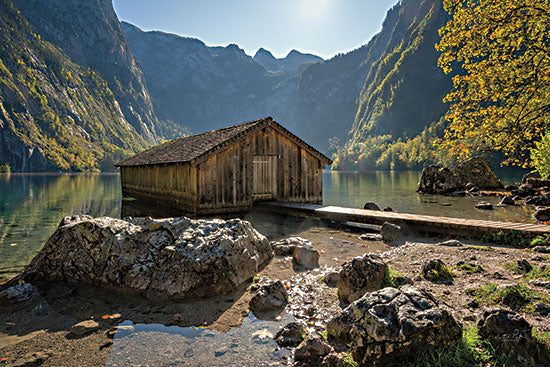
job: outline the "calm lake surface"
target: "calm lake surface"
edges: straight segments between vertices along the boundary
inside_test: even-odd
[[[64,216],[79,214],[120,217],[121,205],[120,179],[118,174],[0,174],[0,279],[13,275],[21,270],[41,248],[46,240],[54,231]],[[493,211],[481,211],[474,208],[474,204],[482,200],[497,203],[498,199],[493,197],[479,198],[456,198],[426,195],[418,195],[415,190],[420,177],[420,171],[409,171],[389,172],[385,171],[365,172],[334,172],[326,171],[324,175],[324,204],[362,208],[365,202],[373,201],[381,207],[392,207],[395,211],[433,215],[494,220],[531,222],[532,208],[521,207],[497,208]],[[499,175],[505,183],[513,183],[520,179],[518,175]]]

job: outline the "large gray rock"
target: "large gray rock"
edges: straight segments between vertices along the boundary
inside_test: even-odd
[[[532,335],[532,326],[521,316],[512,311],[497,308],[485,310],[480,317],[477,326],[481,337],[491,343],[496,352],[505,354],[511,360],[525,366],[534,366],[545,365],[550,359],[550,353],[543,347],[536,342]]]
[[[80,282],[133,291],[145,294],[177,298],[192,296],[211,296],[231,291],[256,274],[274,255],[269,241],[255,230],[249,222],[237,219],[227,220],[191,220],[187,218],[172,218],[155,220],[150,218],[139,218],[123,220],[106,217],[94,218],[87,216],[65,217],[56,231],[22,274],[23,279]]]
[[[398,289],[392,288],[387,288],[366,294],[346,308],[340,315],[328,322],[327,329],[329,339],[344,345],[349,345],[354,360],[364,366],[380,366],[393,365],[410,357],[419,351],[436,346],[454,345],[462,339],[462,328],[447,310],[440,308],[434,298],[426,291],[410,286],[403,286]]]
[[[451,170],[432,165],[424,167],[418,188],[418,192],[426,194],[450,194],[454,192],[466,190],[467,186],[476,187],[483,189],[500,189],[504,187],[498,178],[492,170],[487,160],[482,157],[475,157],[462,162]]]
[[[387,265],[383,262],[382,258],[375,254],[366,254],[361,257],[357,257],[342,265],[338,281],[338,293],[340,300],[347,303],[351,303],[360,298],[367,292],[371,292],[380,289],[384,286],[385,275],[388,269]]]

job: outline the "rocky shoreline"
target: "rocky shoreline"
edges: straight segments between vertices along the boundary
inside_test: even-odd
[[[210,328],[226,332],[239,327],[250,312],[257,318],[278,321],[290,317],[294,320],[288,325],[282,324],[278,334],[260,330],[252,338],[258,343],[272,337],[280,345],[272,353],[280,353],[279,364],[344,366],[349,365],[401,365],[402,361],[428,357],[419,352],[434,349],[448,351],[463,348],[464,336],[476,329],[476,337],[490,342],[497,351],[490,359],[502,354],[511,361],[526,365],[541,365],[548,356],[550,333],[550,256],[541,251],[549,247],[540,246],[540,252],[462,239],[423,237],[406,237],[384,244],[382,236],[366,235],[343,229],[331,229],[319,221],[300,223],[280,240],[269,242],[245,221],[209,221],[133,219],[126,221],[79,217],[66,219],[44,248],[22,275],[2,286],[0,313],[6,324],[0,331],[2,364],[54,366],[65,360],[70,365],[104,365],[113,347],[113,337],[124,333],[121,321]],[[83,272],[68,272],[78,268],[76,262],[98,265],[101,259],[112,259],[116,244],[136,249],[170,247],[192,250],[196,261],[200,242],[204,247],[204,258],[216,258],[216,248],[239,249],[235,254],[252,251],[252,255],[243,257],[256,259],[249,272],[233,279],[244,279],[222,292],[214,286],[209,297],[198,299],[174,291],[173,287],[158,287],[157,292],[120,292],[122,286],[131,287],[137,279],[147,279],[147,271],[139,271],[140,277],[124,283],[120,278],[83,277]],[[199,266],[193,271],[162,272],[162,264],[173,269],[173,263],[164,258],[160,249],[150,261],[156,266],[156,272],[182,279],[204,273]],[[203,269],[211,277],[213,273],[226,274],[231,264]],[[79,247],[97,255],[93,260],[74,256]],[[94,241],[107,245],[108,250],[94,251]],[[143,256],[129,256],[135,263],[143,265]],[[165,284],[185,284],[163,277]],[[225,239],[212,248],[213,238]],[[41,305],[44,315],[36,314],[37,305]],[[67,283],[71,279],[80,281],[78,286]],[[211,238],[202,244],[199,238]],[[216,353],[210,365],[216,365]],[[77,352],[67,356],[67,349]]]
[[[536,172],[525,174],[518,186],[512,185],[503,185],[491,168],[488,161],[481,157],[474,157],[459,164],[452,169],[431,165],[424,167],[417,191],[421,194],[431,194],[453,196],[496,196],[502,198],[498,206],[528,205],[536,208],[532,218],[538,222],[550,222],[550,177],[543,178]],[[475,207],[484,210],[493,210],[492,204],[481,201]]]

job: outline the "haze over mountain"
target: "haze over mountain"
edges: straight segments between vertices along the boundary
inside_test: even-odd
[[[156,110],[160,117],[188,126],[194,132],[217,128],[232,122],[243,121],[270,115],[322,150],[328,151],[330,138],[338,138],[345,142],[350,136],[354,143],[369,135],[390,134],[396,138],[414,136],[442,116],[446,108],[441,101],[450,86],[450,78],[444,75],[437,66],[437,54],[434,48],[438,28],[444,24],[445,15],[440,2],[433,0],[404,0],[389,10],[380,32],[367,45],[325,61],[316,56],[293,51],[282,59],[277,59],[268,51],[262,48],[252,58],[236,45],[224,47],[209,47],[199,40],[160,32],[145,32],[127,23],[122,23],[125,36],[143,69]]]
[[[442,5],[437,0],[403,0],[389,10],[380,32],[365,45],[327,60],[294,50],[283,58],[276,58],[263,47],[252,57],[234,43],[224,47],[212,47],[197,39],[156,31],[145,32],[130,23],[119,23],[110,1],[74,0],[55,2],[42,0],[0,0],[2,7],[0,30],[2,45],[0,51],[0,164],[9,164],[14,171],[47,170],[94,170],[111,167],[114,160],[143,149],[163,139],[181,135],[183,131],[201,132],[270,115],[311,144],[328,153],[333,141],[340,141],[340,166],[354,167],[365,141],[383,135],[388,144],[399,139],[412,139],[445,114],[446,106],[440,101],[450,87],[450,77],[443,74],[437,66],[437,53],[433,47],[438,39],[437,30],[446,20]]]

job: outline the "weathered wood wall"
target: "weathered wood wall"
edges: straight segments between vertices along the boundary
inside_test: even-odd
[[[269,170],[268,174],[275,175],[273,183],[274,189],[272,199],[284,201],[312,203],[322,203],[322,165],[319,159],[315,157],[285,136],[269,126],[247,137],[198,165],[198,205],[200,213],[210,213],[248,209],[253,204],[254,184],[253,178],[254,172],[253,161],[255,156],[264,156],[263,159],[273,161],[276,165],[273,170]],[[273,157],[269,160],[266,156]]]
[[[121,167],[121,173],[122,189],[123,195],[151,200],[180,209],[192,214],[196,213],[197,201],[197,169],[189,163],[181,163],[179,164],[174,164],[143,166],[137,166]]]

